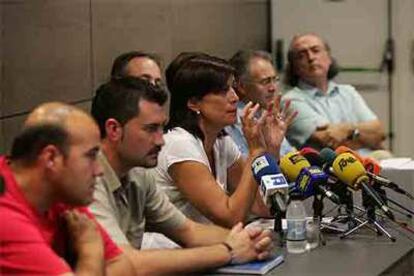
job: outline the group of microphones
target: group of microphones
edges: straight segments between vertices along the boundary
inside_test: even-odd
[[[311,147],[304,148],[297,152],[291,152],[283,156],[278,162],[272,154],[265,153],[256,158],[252,163],[253,174],[259,186],[261,196],[275,218],[275,231],[282,231],[280,221],[285,215],[290,194],[300,195],[304,199],[314,196],[313,209],[313,217],[323,218],[323,201],[325,197],[336,206],[345,206],[348,216],[355,217],[354,213],[353,192],[362,191],[362,201],[364,208],[359,208],[367,213],[367,222],[375,222],[376,227],[382,227],[375,221],[375,214],[385,217],[395,222],[395,216],[392,210],[398,211],[389,207],[390,202],[403,210],[408,217],[414,214],[410,209],[387,197],[384,188],[390,189],[414,201],[413,196],[395,183],[380,175],[381,169],[379,162],[370,157],[363,157],[348,147],[341,146],[334,150],[326,147],[319,152]]]

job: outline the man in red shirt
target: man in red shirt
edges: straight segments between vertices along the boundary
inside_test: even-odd
[[[107,274],[125,275],[132,274],[131,265],[126,257],[94,219],[84,206],[92,202],[96,176],[102,175],[102,169],[96,159],[100,144],[99,130],[94,121],[87,113],[72,106],[61,103],[47,103],[36,108],[28,117],[21,133],[15,138],[10,157],[0,157],[0,183],[5,187],[0,199],[0,274],[10,274],[69,275],[73,272],[79,275],[102,275]]]

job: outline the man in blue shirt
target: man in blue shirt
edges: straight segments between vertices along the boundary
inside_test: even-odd
[[[231,136],[238,146],[243,156],[248,156],[248,148],[246,140],[243,134],[241,123],[242,111],[246,104],[250,101],[254,103],[258,103],[263,110],[267,110],[274,101],[278,93],[278,86],[279,78],[274,67],[270,54],[264,51],[242,50],[236,53],[229,61],[231,65],[235,68],[235,90],[240,100],[237,105],[237,122],[233,125],[226,127],[226,132]],[[284,137],[279,154],[282,156],[289,152],[294,150],[287,140]]]
[[[329,46],[318,36],[314,34],[305,34],[293,38],[289,48],[288,59],[289,63],[286,75],[287,83],[294,88],[284,95],[283,100],[291,100],[291,107],[299,113],[288,129],[287,137],[292,144],[297,147],[308,145],[317,148],[329,147],[335,148],[341,145],[345,145],[353,149],[364,151],[369,151],[382,148],[382,143],[385,138],[383,126],[376,116],[353,86],[336,84],[332,80],[338,72],[335,62],[331,55]]]

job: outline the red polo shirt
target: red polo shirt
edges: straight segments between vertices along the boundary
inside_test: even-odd
[[[56,274],[60,274],[72,271],[70,264],[74,259],[74,255],[69,248],[69,237],[64,226],[64,218],[61,216],[64,211],[72,208],[62,203],[56,204],[48,210],[47,215],[42,215],[30,205],[21,192],[9,167],[6,157],[0,157],[0,175],[3,179],[5,187],[5,192],[0,197],[0,274],[51,275]],[[98,227],[104,243],[105,253],[105,260],[109,260],[121,254],[121,251],[109,237],[107,233],[98,224]],[[76,208],[79,212],[86,213],[89,217],[93,217],[86,208]]]

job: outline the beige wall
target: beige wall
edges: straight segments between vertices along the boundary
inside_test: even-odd
[[[401,0],[399,1],[393,1],[395,13],[393,18],[395,39],[396,63],[394,78],[394,113],[395,147],[396,152],[401,155],[414,157],[414,94],[414,5],[414,1]]]
[[[286,51],[290,40],[294,34],[308,32],[315,32],[320,34],[329,41],[334,56],[340,65],[349,69],[354,67],[370,69],[379,68],[381,62],[387,35],[387,0],[350,0],[344,1],[312,0],[272,0],[273,7],[272,11],[273,17],[272,35],[274,39],[284,39]],[[393,91],[392,126],[394,134],[393,151],[398,156],[414,157],[414,144],[412,140],[414,136],[414,129],[412,125],[414,121],[414,113],[412,109],[414,105],[414,15],[414,0],[392,0],[393,35],[395,43],[395,70],[393,76]],[[389,119],[389,108],[388,75],[386,71],[378,72],[359,72],[355,70],[351,72],[341,72],[336,80],[341,83],[347,83],[355,86],[384,124],[388,133]]]
[[[55,100],[70,102],[80,101],[91,98],[94,89],[107,78],[113,59],[122,52],[133,50],[145,50],[159,53],[167,64],[179,51],[199,50],[227,58],[239,48],[266,48],[268,36],[267,19],[267,0],[0,0],[0,61],[1,65],[0,84],[0,93],[1,97],[0,116],[11,115],[27,111],[41,102]],[[3,153],[9,149],[12,137],[16,134],[25,116],[17,115],[0,121],[0,152]],[[87,109],[88,102],[80,105]]]

